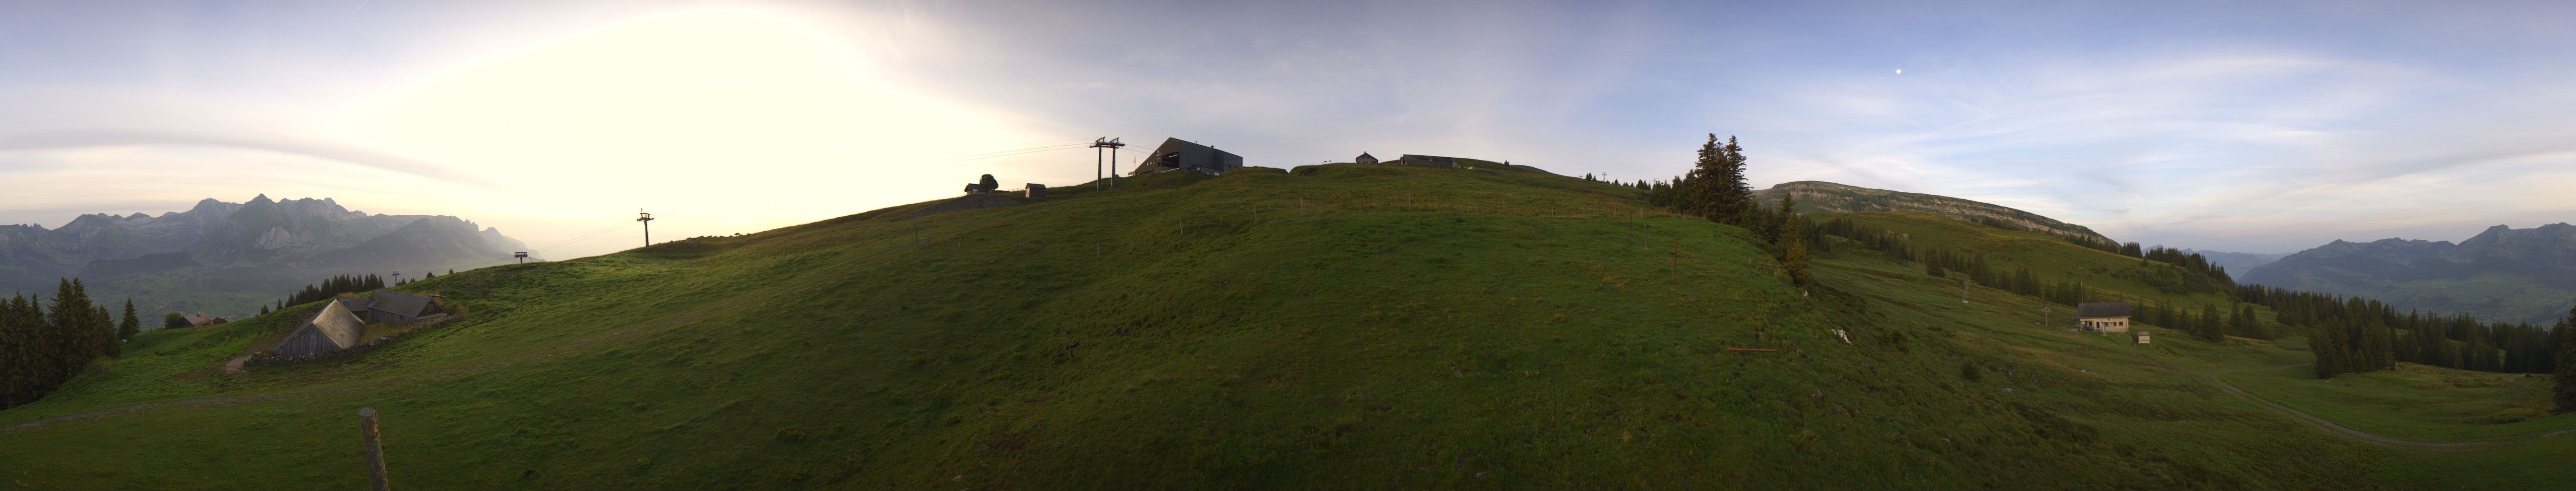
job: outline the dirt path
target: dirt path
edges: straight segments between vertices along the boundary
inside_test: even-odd
[[[2255,396],[2221,380],[2218,375],[2228,373],[2285,369],[2307,365],[2303,363],[2266,368],[2251,368],[2228,370],[2212,370],[2196,374],[2168,365],[2158,365],[2158,367],[2198,378],[2223,392],[2246,400],[2267,410],[2290,417],[2301,423],[2328,433],[2384,446],[2453,451],[2509,442],[2559,436],[2576,433],[2576,429],[2561,430],[2535,435],[2500,439],[2444,442],[2428,442],[2398,439],[2354,429],[2312,414]]]

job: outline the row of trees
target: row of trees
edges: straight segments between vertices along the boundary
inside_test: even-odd
[[[2211,278],[2222,284],[2234,285],[2234,282],[2223,266],[2217,265],[2208,260],[2204,255],[2196,253],[2185,253],[2177,249],[2166,248],[2160,245],[2140,250],[2136,242],[2124,244],[2121,249],[2123,254],[2173,265]]]
[[[1909,236],[1902,233],[1861,224],[1847,218],[1835,218],[1815,227],[1820,234],[1843,237],[1863,246],[1900,260],[1911,261],[1917,260],[1914,246]],[[1820,240],[1816,242],[1821,246],[1824,242]]]
[[[277,300],[273,311],[271,306],[262,306],[259,315],[266,315],[275,310],[281,310],[290,305],[298,305],[311,302],[334,298],[342,294],[364,292],[384,289],[388,286],[380,276],[373,274],[363,275],[337,275],[316,285],[311,285],[285,299]],[[399,286],[422,280],[432,279],[436,277],[436,272],[427,272],[417,280],[406,280],[393,284]],[[179,313],[170,314],[175,318]],[[449,273],[453,274],[454,270],[450,268]]]
[[[112,316],[106,306],[93,304],[80,281],[62,280],[49,305],[43,299],[14,294],[0,305],[0,409],[31,402],[58,387],[99,357],[120,355],[119,343],[139,330],[140,323],[131,300],[126,301],[122,318]]]
[[[298,305],[333,298],[341,294],[363,292],[384,289],[387,285],[382,278],[374,274],[363,275],[336,275],[316,285],[309,285],[300,291],[277,303],[274,308],[281,310],[290,305]],[[270,312],[264,306],[261,315]]]
[[[2379,300],[2300,291],[2246,284],[2237,288],[2237,298],[2273,308],[2279,321],[2308,330],[2321,377],[2394,368],[2395,361],[2462,369],[2510,373],[2549,373],[2557,370],[2559,359],[2555,351],[2562,331],[2526,323],[2483,322],[2463,313],[2442,317],[2411,310],[2403,312]]]

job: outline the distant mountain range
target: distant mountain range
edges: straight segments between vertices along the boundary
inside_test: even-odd
[[[2519,230],[2498,224],[2460,243],[2393,238],[2361,243],[2340,240],[2288,256],[2238,275],[2239,282],[2287,288],[2374,298],[2408,309],[2424,309],[2438,313],[2467,312],[2489,320],[2543,322],[2563,317],[2576,301],[2576,225],[2560,223]]]
[[[1774,204],[1785,194],[1796,197],[1798,210],[1803,213],[1835,213],[1889,211],[1915,211],[2012,229],[2025,230],[2097,242],[2110,243],[2115,241],[2088,228],[2013,208],[1954,197],[1866,188],[1822,181],[1798,181],[1779,184],[1771,188],[1754,191],[1755,198],[1766,204]]]
[[[11,290],[50,295],[59,278],[80,277],[96,298],[121,300],[131,296],[149,317],[164,311],[205,312],[216,315],[241,315],[332,275],[404,272],[408,275],[495,263],[526,244],[453,216],[368,214],[345,209],[330,198],[276,201],[262,195],[242,204],[208,198],[187,211],[148,215],[81,215],[60,228],[48,229],[40,225],[0,225],[0,295]]]

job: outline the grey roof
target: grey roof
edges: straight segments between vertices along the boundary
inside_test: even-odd
[[[2130,305],[2125,302],[2106,302],[2104,303],[2081,303],[2077,309],[2077,317],[2084,318],[2124,317],[2130,316]]]
[[[429,298],[385,290],[380,290],[372,293],[369,305],[369,310],[388,312],[408,317],[421,317],[425,311],[429,309],[432,304]]]
[[[337,350],[355,345],[364,329],[364,322],[346,308],[343,302],[330,302],[314,319],[298,329],[273,350],[278,354],[291,355]]]
[[[1453,167],[1457,166],[1455,157],[1420,155],[1406,154],[1399,158],[1400,162],[1410,165],[1432,165]]]
[[[201,313],[192,313],[183,315],[184,319],[193,326],[202,326],[211,322],[211,318]]]
[[[1196,170],[1219,173],[1237,168],[1243,167],[1242,157],[1207,146],[1168,137],[1165,142],[1156,148],[1130,175],[1179,170]]]
[[[368,311],[368,299],[362,298],[346,298],[336,300],[353,313]]]

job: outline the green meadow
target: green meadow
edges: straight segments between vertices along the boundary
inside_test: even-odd
[[[361,488],[367,479],[355,427],[359,407],[380,411],[393,484],[412,489],[1271,488],[2073,488],[2522,488],[2560,486],[2576,469],[2548,464],[2571,444],[2555,438],[2450,450],[2382,446],[2326,433],[2213,387],[2209,373],[2259,396],[2364,430],[2416,440],[2490,439],[2576,426],[2564,417],[2485,422],[2547,387],[2507,376],[2410,370],[2315,381],[2296,377],[2305,352],[2261,341],[2199,342],[2173,332],[2148,344],[2062,329],[2039,299],[1959,284],[1847,242],[1815,253],[1816,287],[1794,287],[1749,231],[1648,209],[1635,189],[1480,162],[1481,170],[1343,164],[1124,178],[1116,191],[1061,185],[1047,201],[900,220],[925,202],[742,236],[694,238],[598,257],[467,270],[401,288],[446,295],[471,313],[374,352],[336,361],[225,372],[223,362],[291,329],[319,303],[230,324],[147,333],[45,400],[0,412],[1,478],[29,489]],[[1870,213],[1856,219],[2103,289],[2172,302],[2224,302],[2216,293],[2166,294],[2133,260],[2041,236],[1915,213]]]

